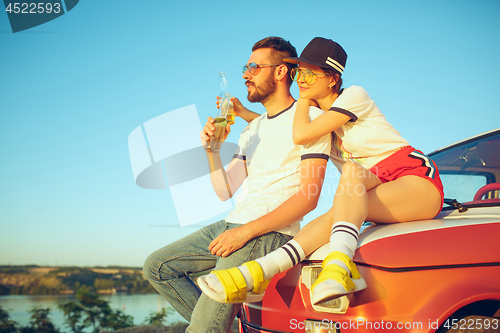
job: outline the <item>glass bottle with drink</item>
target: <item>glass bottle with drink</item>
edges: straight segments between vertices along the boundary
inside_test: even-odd
[[[233,104],[230,100],[231,99],[231,95],[228,88],[228,84],[226,78],[225,71],[219,72],[220,84],[220,92],[219,97],[220,105],[222,110],[222,114],[226,119],[227,123],[231,125],[235,123],[235,116]]]
[[[227,124],[234,124],[235,120],[235,117],[233,104],[230,100],[231,96],[228,90],[227,79],[226,81],[225,71],[219,72],[220,82],[220,93],[218,98],[219,106],[218,115],[214,118],[214,122],[215,130],[214,135],[210,137],[210,141],[207,142],[207,150],[214,152],[219,152],[221,146],[223,141],[226,134],[226,130]]]

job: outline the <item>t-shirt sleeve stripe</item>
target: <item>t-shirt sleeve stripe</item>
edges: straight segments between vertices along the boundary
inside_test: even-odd
[[[307,154],[301,155],[301,160],[310,159],[323,159],[327,160],[329,159],[329,155],[328,154],[316,153],[311,153]]]
[[[335,107],[333,107],[329,109],[329,111],[333,111],[341,113],[351,118],[351,120],[349,120],[354,122],[357,121],[358,117],[353,113],[347,110],[341,108]]]
[[[235,154],[233,157],[234,158],[240,159],[246,161],[246,156],[244,155]]]

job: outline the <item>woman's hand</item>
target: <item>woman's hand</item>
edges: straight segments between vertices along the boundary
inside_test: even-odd
[[[235,97],[231,97],[230,101],[234,104],[233,105],[235,115],[243,118],[243,114],[249,111],[247,108],[245,108],[238,98]]]
[[[300,105],[308,103],[306,104],[309,106],[313,106],[319,108],[319,104],[314,100],[305,98],[300,98],[297,100],[298,106],[300,102]]]
[[[243,106],[239,99],[235,97],[231,97],[230,101],[233,103],[233,108],[235,115],[236,116],[240,117],[249,123],[254,119],[261,115],[250,110]],[[219,97],[217,97],[217,101],[216,102],[217,108],[219,108]]]
[[[235,115],[241,117],[243,113],[248,112],[248,109],[244,107],[242,103],[240,102],[238,98],[234,97],[231,97],[229,101],[233,103],[233,107]],[[220,100],[219,96],[217,96],[216,105],[219,110],[220,107]]]

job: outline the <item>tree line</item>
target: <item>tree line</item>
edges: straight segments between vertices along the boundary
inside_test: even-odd
[[[155,293],[155,291],[144,277],[140,268],[122,268],[118,267],[98,268],[64,267],[40,268],[36,266],[0,266],[0,295],[32,295],[65,294],[75,293],[81,287],[95,288],[99,292]],[[46,270],[42,273],[38,272],[42,269]]]
[[[76,294],[76,301],[70,301],[57,305],[64,315],[64,325],[70,332],[75,333],[93,332],[96,333],[115,332],[132,333],[136,332],[147,333],[176,333],[184,332],[188,324],[179,322],[166,326],[165,323],[168,315],[172,312],[171,308],[166,309],[164,308],[159,312],[151,312],[141,326],[134,326],[133,321],[133,317],[119,310],[112,310],[108,302],[100,298],[100,296],[87,287],[81,287]],[[34,308],[29,310],[30,316],[30,323],[26,326],[22,326],[11,319],[7,311],[0,306],[0,333],[62,333],[61,329],[56,327],[49,318],[50,308]]]

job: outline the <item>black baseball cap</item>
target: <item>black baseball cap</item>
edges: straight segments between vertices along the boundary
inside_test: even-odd
[[[347,55],[344,49],[337,43],[330,39],[326,39],[321,37],[315,37],[304,49],[299,57],[284,58],[283,61],[295,64],[302,62],[318,66],[322,68],[327,68],[332,69],[340,75],[343,73],[346,63]]]

